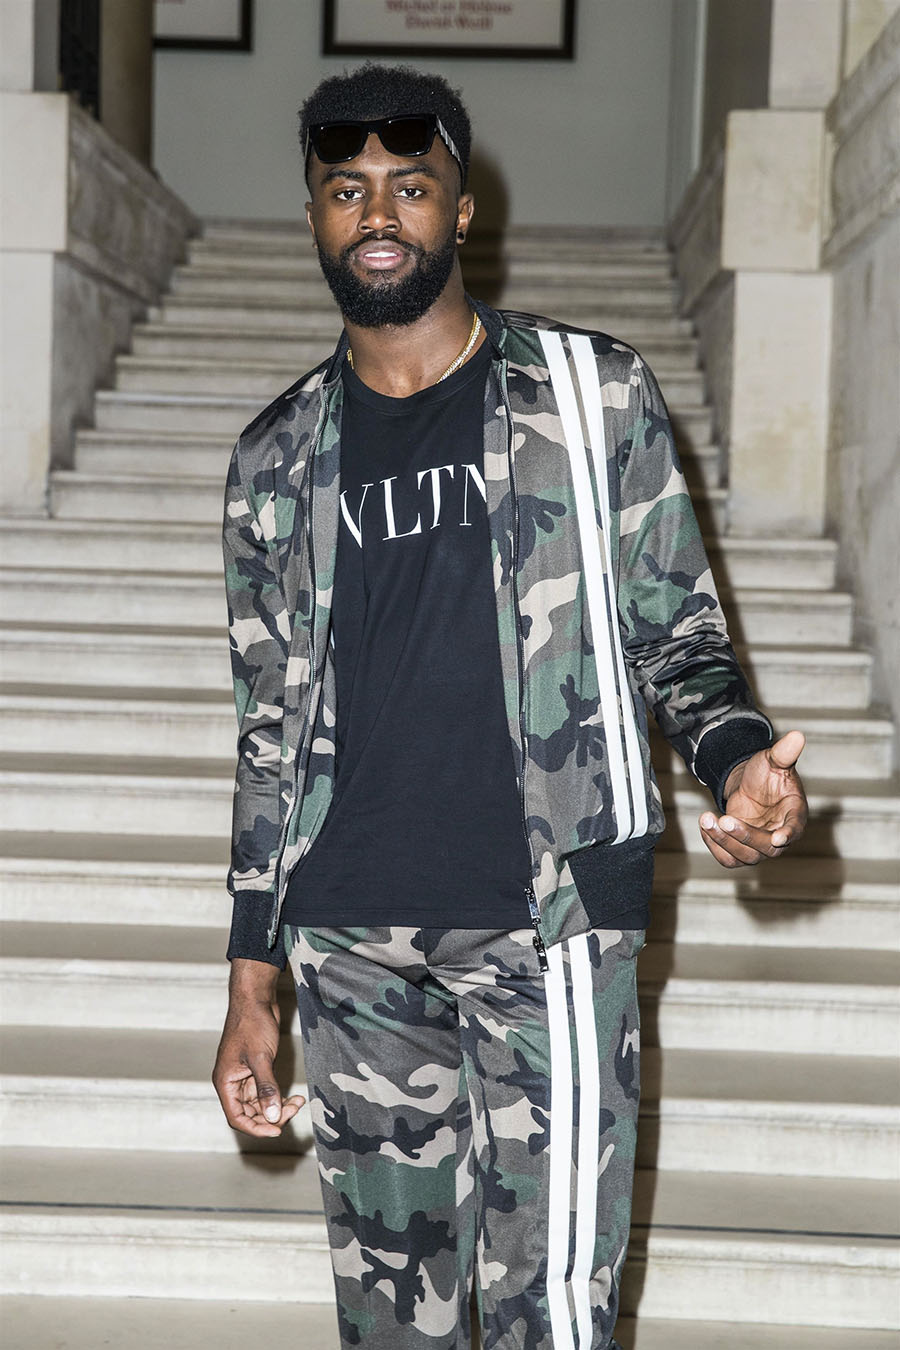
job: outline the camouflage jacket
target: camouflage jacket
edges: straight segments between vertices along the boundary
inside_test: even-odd
[[[539,317],[494,311],[475,301],[494,351],[485,391],[483,474],[491,534],[500,652],[509,730],[534,874],[532,913],[547,945],[627,914],[630,927],[645,913],[652,875],[652,849],[665,821],[648,749],[647,707],[691,771],[719,797],[730,768],[772,740],[770,723],[756,708],[730,643],[657,381],[635,350],[602,334],[568,330]],[[331,800],[334,778],[335,675],[329,631],[338,532],[342,365],[348,344],[344,334],[332,356],[271,403],[241,435],[232,457],[226,491],[224,545],[234,686],[239,726],[230,887],[235,910],[228,955],[284,963],[276,937],[289,873],[321,829]]]

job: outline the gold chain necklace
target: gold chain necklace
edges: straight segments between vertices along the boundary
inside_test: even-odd
[[[476,312],[473,317],[473,321],[467,341],[460,353],[441,375],[432,383],[439,383],[445,380],[463,365],[475,344],[481,331],[481,321]],[[348,347],[347,358],[350,367],[355,370],[352,348]]]

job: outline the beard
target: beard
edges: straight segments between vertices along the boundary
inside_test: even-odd
[[[422,317],[441,295],[450,277],[456,257],[455,227],[438,248],[430,252],[406,242],[401,246],[415,258],[415,268],[398,282],[375,272],[372,279],[360,277],[352,268],[354,250],[383,236],[374,236],[346,247],[338,255],[330,255],[319,246],[318,257],[322,272],[343,317],[359,327],[374,328],[409,325]],[[397,239],[391,238],[391,243],[398,244]]]

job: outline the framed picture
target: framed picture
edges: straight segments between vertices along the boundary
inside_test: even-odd
[[[252,50],[252,0],[154,0],[154,47],[167,48],[248,51]]]
[[[574,51],[575,0],[323,0],[323,54],[380,56],[431,55],[474,57],[557,58],[572,59]]]

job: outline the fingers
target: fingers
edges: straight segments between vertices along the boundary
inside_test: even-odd
[[[798,730],[792,730],[784,735],[769,748],[766,753],[772,766],[781,770],[791,769],[797,762],[805,746],[805,736]]]
[[[267,1055],[262,1054],[250,1057],[248,1065],[256,1085],[256,1100],[259,1111],[270,1124],[276,1124],[280,1121],[282,1112],[282,1100],[280,1091],[275,1081],[272,1061]]]
[[[794,836],[794,829],[786,822],[772,831],[752,826],[731,816],[725,815],[718,818],[708,811],[700,817],[701,835],[710,851],[722,865],[730,868],[757,864],[765,858],[778,857]]]
[[[255,1078],[246,1068],[242,1068],[240,1075],[223,1081],[218,1076],[214,1076],[214,1082],[226,1119],[231,1127],[241,1132],[258,1138],[277,1137],[285,1124],[293,1118],[305,1103],[305,1098],[298,1094],[282,1099],[279,1094],[278,1117],[274,1118],[266,1113],[275,1105],[271,1095],[261,1100]]]

